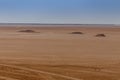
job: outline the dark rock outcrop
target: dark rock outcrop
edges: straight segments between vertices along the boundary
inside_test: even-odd
[[[104,34],[98,34],[94,36],[98,37],[106,37],[106,35]]]
[[[73,32],[70,34],[84,34],[81,32]]]
[[[33,30],[21,30],[17,32],[22,32],[31,33],[35,33],[35,31]]]

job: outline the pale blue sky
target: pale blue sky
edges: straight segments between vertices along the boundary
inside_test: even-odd
[[[120,24],[120,0],[0,0],[0,23],[36,23],[67,23],[88,24]]]

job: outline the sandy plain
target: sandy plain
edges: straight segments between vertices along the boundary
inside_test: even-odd
[[[64,27],[66,26],[58,27],[26,27],[22,26],[16,27],[2,27],[1,25],[0,30],[0,80],[120,80],[120,28],[114,27]],[[37,33],[18,32],[20,31],[18,30],[26,30],[24,29],[28,29],[36,31]],[[102,33],[106,35],[106,37],[95,37],[95,35],[101,33]],[[83,32],[83,34],[69,34],[72,32]]]

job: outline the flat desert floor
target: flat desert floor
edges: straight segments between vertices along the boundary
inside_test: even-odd
[[[115,28],[109,27],[111,28],[105,27],[100,28],[98,27],[95,28],[91,27],[92,28],[84,27],[34,27],[26,27],[20,26],[18,27],[0,27],[0,80],[120,80],[120,28]],[[25,30],[28,29],[36,31],[36,33],[22,32],[18,32],[21,30]],[[107,36],[105,37],[95,37],[96,34],[104,34]],[[72,32],[83,32],[83,34],[69,34]]]

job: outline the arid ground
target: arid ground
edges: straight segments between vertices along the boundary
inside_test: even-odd
[[[2,27],[1,25],[0,30],[0,80],[120,80],[120,28],[110,27],[90,27],[92,28],[86,27],[62,27],[26,27],[22,26],[16,27]],[[37,32],[18,32],[21,30],[33,30]],[[104,34],[107,36],[105,37],[96,37],[97,34]],[[73,32],[81,32],[84,34],[70,34]]]

